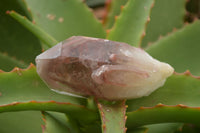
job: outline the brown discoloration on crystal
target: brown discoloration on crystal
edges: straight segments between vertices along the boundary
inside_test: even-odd
[[[148,89],[143,92],[142,93],[142,89],[146,87],[144,83],[152,84],[150,86],[154,85],[154,82],[159,82],[161,79],[161,83],[155,86],[159,86],[163,83],[164,79],[161,77],[162,73],[158,74],[161,71],[159,67],[166,67],[171,70],[169,66],[164,63],[161,63],[152,58],[143,50],[138,48],[132,47],[126,43],[110,41],[109,40],[94,38],[79,36],[74,36],[62,42],[38,56],[36,59],[37,67],[37,71],[41,78],[46,82],[49,87],[57,91],[70,93],[78,95],[89,96],[95,96],[96,98],[100,98],[109,100],[113,100],[124,99],[134,97],[138,97],[141,95],[146,95],[151,92]],[[152,82],[151,79],[153,74],[159,78]],[[131,92],[130,90],[135,88],[136,92]],[[139,86],[144,86],[141,90]],[[151,87],[154,89],[157,87]],[[158,66],[155,65],[157,62]],[[147,65],[143,64],[146,63]]]

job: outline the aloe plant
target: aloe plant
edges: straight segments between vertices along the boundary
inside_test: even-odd
[[[186,12],[185,5],[187,4],[186,0],[115,0],[107,1],[107,12],[102,24],[97,20],[85,3],[80,0],[19,0],[15,1],[11,0],[2,0],[0,6],[0,11],[1,15],[0,24],[1,47],[0,52],[0,87],[0,132],[5,133],[24,132],[35,133],[91,133],[95,132],[118,133],[172,133],[199,132],[200,114],[199,105],[200,95],[200,81],[198,76],[200,75],[199,62],[200,22],[197,20],[189,24],[185,24],[184,19]],[[168,78],[164,85],[156,90],[151,95],[139,98],[112,102],[108,101],[95,102],[93,97],[81,98],[59,94],[50,90],[37,74],[34,60],[37,55],[69,37],[78,35],[100,38],[104,38],[115,41],[124,42],[136,47],[140,47],[147,51],[150,55],[159,60],[170,64],[176,71],[172,76]]]

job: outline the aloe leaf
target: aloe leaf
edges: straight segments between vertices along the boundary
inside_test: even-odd
[[[63,113],[53,112],[49,112],[49,111],[47,112],[43,112],[43,117],[45,124],[43,127],[44,130],[42,131],[45,133],[64,133],[97,133],[101,133],[100,124],[97,124],[96,126],[96,122],[93,121],[92,123],[84,125],[80,123],[76,120],[74,119],[70,116]],[[86,117],[85,119],[87,119]]]
[[[0,132],[3,133],[42,133],[42,129],[41,126],[43,123],[41,113],[38,111],[23,111],[19,112],[12,112],[6,113],[8,112],[2,113],[0,113],[0,126],[1,124]]]
[[[35,24],[27,19],[26,17],[22,16],[19,14],[13,11],[7,11],[7,13],[15,19],[25,27],[29,30],[36,36],[49,48],[53,46],[58,43],[54,38],[49,35],[41,29]]]
[[[135,126],[142,126],[147,124],[164,123],[174,122],[185,123],[195,123],[200,122],[197,116],[200,115],[200,111],[199,109],[200,103],[198,102],[200,97],[199,93],[200,91],[200,80],[197,78],[193,77],[188,73],[184,73],[186,74],[179,74],[174,75],[167,79],[165,85],[154,92],[150,95],[146,97],[141,98],[127,101],[128,107],[128,114],[127,112],[128,117],[127,124],[128,128]]]
[[[167,79],[167,80],[164,86],[161,87],[148,96],[136,99],[130,100],[127,101],[128,108],[127,110],[128,112],[133,111],[143,106],[144,107],[151,107],[156,105],[160,103],[167,105],[176,105],[181,104],[192,107],[199,107],[200,105],[200,103],[198,102],[200,99],[200,79],[193,77],[188,73],[184,73],[186,74],[175,74]]]
[[[93,7],[99,6],[104,4],[106,0],[85,0],[85,2],[86,2],[88,6]]]
[[[199,53],[200,45],[199,46],[200,38],[199,36],[200,32],[200,21],[197,21],[192,24],[190,24],[184,27],[184,28],[173,33],[168,36],[161,39],[154,44],[147,48],[147,52],[151,54],[151,56],[152,56],[161,61],[166,62],[173,66],[177,72],[183,72],[189,69],[192,73],[196,75],[200,75],[200,64],[199,60],[200,56],[200,51]]]
[[[160,36],[164,36],[172,32],[174,28],[178,29],[182,27],[184,23],[183,18],[184,20],[185,11],[186,13],[185,8],[186,0],[156,0],[150,16],[150,21],[148,25],[147,24],[146,34],[142,41],[142,47],[144,47],[151,43],[152,43],[159,39]]]
[[[46,32],[52,36],[58,41],[62,41],[69,37],[76,35],[90,36],[93,37],[105,38],[105,32],[101,23],[96,19],[92,13],[82,1],[83,0],[30,0],[26,0],[29,9],[31,10],[33,18],[37,25],[39,25]]]
[[[115,102],[109,102],[103,101],[96,103],[98,104],[99,112],[101,116],[102,128],[102,132],[105,133],[125,133],[126,131],[125,125],[126,121],[126,117],[125,115],[126,109],[125,100],[121,101]]]
[[[181,128],[183,124],[179,123],[163,123],[165,124],[161,123],[163,124],[158,124],[146,125],[143,127],[136,128],[132,129],[133,130],[128,129],[127,133],[174,133],[174,131],[176,131]]]
[[[163,123],[165,124],[161,123],[163,124],[156,124],[144,126],[147,128],[148,128],[148,129],[147,133],[174,133],[174,131],[175,131],[182,127],[183,124],[179,123]]]
[[[54,92],[49,89],[39,77],[36,72],[36,69],[34,65],[32,65],[27,69],[23,70],[18,68],[13,69],[13,71],[9,72],[0,72],[0,95],[1,93],[0,100],[0,105],[3,105],[8,104],[14,102],[26,102],[34,100],[39,101],[49,101],[53,100],[59,102],[68,102],[74,104],[81,105],[86,103],[86,99],[82,98],[78,98],[59,94]]]
[[[132,130],[129,130],[128,128],[127,133],[147,133],[148,129],[149,128],[141,127],[140,128],[136,128]]]
[[[65,115],[66,114],[61,113],[49,112],[43,112],[43,118],[45,123],[43,133],[80,133],[79,129],[78,129],[77,125],[75,126],[74,127],[74,123],[70,122]]]
[[[99,120],[98,121],[94,121],[88,124],[81,125],[80,130],[81,128],[81,133],[102,133],[101,128],[101,124]]]
[[[121,7],[122,9],[123,7],[127,2],[129,0],[107,0],[106,3],[106,15],[103,20],[104,27],[107,29],[113,28],[112,27],[115,21],[115,17],[119,15],[121,11]]]
[[[16,111],[31,110],[41,110],[48,111],[48,110],[60,112],[70,114],[72,114],[82,120],[88,122],[86,121],[94,120],[98,119],[98,114],[95,110],[88,109],[83,105],[86,105],[86,99],[82,98],[78,98],[59,94],[52,91],[41,81],[35,70],[35,66],[31,66],[29,69],[25,70],[21,70],[17,68],[16,68],[11,72],[6,72],[8,73],[2,72],[0,74],[0,112]]]
[[[30,62],[34,63],[35,56],[38,55],[41,51],[41,47],[38,39],[31,33],[17,22],[10,17],[6,13],[7,10],[11,9],[15,10],[28,17],[28,15],[25,10],[23,10],[22,5],[19,0],[1,0],[0,3],[0,17],[1,15],[0,24],[0,43],[1,47],[0,48],[0,69],[2,69],[6,71],[9,71],[16,66],[17,66],[22,68],[27,67]]]
[[[175,132],[173,133],[198,133],[200,130],[199,124],[197,125],[186,123],[188,124],[185,124]]]
[[[65,113],[74,117],[75,118],[80,120],[84,122],[90,122],[98,119],[98,115],[97,112],[88,109],[83,106],[78,105],[70,103],[60,102],[51,101],[47,102],[31,101],[29,102],[14,102],[9,104],[3,105],[0,106],[0,113],[5,112],[21,111],[30,110],[53,111],[58,112]]]
[[[1,63],[0,64],[0,68],[6,71],[8,71],[12,69],[13,69],[14,66],[17,66],[21,68],[24,68],[28,66],[28,64],[24,63],[24,62],[17,59],[13,57],[11,57],[7,54],[5,53],[1,53],[0,51],[0,59]]]
[[[129,0],[126,5],[123,9],[121,14],[117,19],[115,24],[109,33],[107,38],[111,40],[123,42],[125,42],[134,46],[139,46],[141,42],[142,37],[144,36],[146,24],[148,22],[149,18],[150,11],[154,2],[154,0],[147,0],[149,1],[143,0]]]
[[[187,1],[186,8],[187,12],[185,17],[186,21],[191,22],[192,22],[196,19],[198,19],[199,15],[199,10],[200,4],[199,0],[189,0],[191,1]]]
[[[198,118],[199,116],[200,118],[200,111],[198,107],[190,107],[183,105],[169,106],[161,104],[156,105],[158,106],[152,107],[142,107],[136,111],[130,112],[127,113],[128,118],[127,121],[127,126],[128,128],[132,128],[149,124],[164,123],[176,123],[174,122],[183,123],[191,123],[198,124],[200,121]]]

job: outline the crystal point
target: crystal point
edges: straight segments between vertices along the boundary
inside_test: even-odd
[[[36,57],[37,71],[40,76],[50,88],[57,91],[62,93],[65,92],[69,94],[85,96],[95,96],[93,97],[109,100],[113,100],[128,99],[137,98],[148,95],[158,88],[163,85],[167,77],[169,77],[173,72],[173,68],[169,65],[152,58],[151,56],[142,49],[133,47],[125,43],[112,41],[107,40],[88,37],[78,36],[74,36],[60,43]]]

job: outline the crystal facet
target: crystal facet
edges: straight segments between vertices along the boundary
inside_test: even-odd
[[[137,98],[148,95],[155,90],[164,84],[165,80],[173,73],[174,69],[169,65],[152,58],[151,56],[142,49],[133,47],[125,43],[112,41],[101,39],[79,36],[74,36],[60,43],[36,57],[37,71],[40,76],[46,83],[50,88],[57,91],[57,92],[85,96],[95,96],[93,97],[109,100],[115,100]]]

